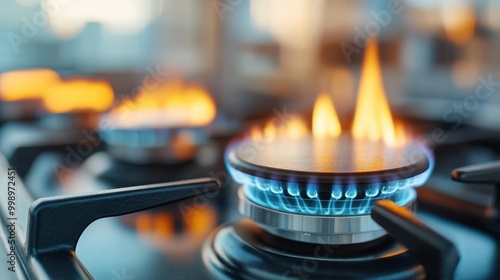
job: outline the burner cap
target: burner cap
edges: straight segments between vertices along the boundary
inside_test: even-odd
[[[424,150],[419,145],[412,145],[401,147],[388,147],[381,143],[365,141],[355,141],[347,135],[336,139],[315,139],[311,137],[300,139],[289,140],[281,138],[264,143],[257,143],[250,141],[240,143],[228,153],[228,164],[234,169],[250,176],[265,179],[303,184],[313,183],[318,185],[349,184],[363,185],[378,182],[385,182],[396,181],[411,178],[426,171],[429,167],[429,161]]]

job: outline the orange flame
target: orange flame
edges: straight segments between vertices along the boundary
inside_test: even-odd
[[[0,77],[0,98],[5,101],[9,102],[30,99],[37,99],[41,98],[47,89],[59,83],[61,79],[59,75],[56,72],[49,69],[32,69],[28,70],[22,70],[3,73]]]
[[[382,140],[386,145],[395,146],[399,143],[397,138],[395,129],[388,102],[386,98],[382,80],[381,69],[379,61],[377,44],[374,39],[370,39],[367,43],[363,63],[360,86],[358,96],[355,115],[352,130],[352,134],[355,139],[368,139],[372,141],[377,141]]]
[[[144,212],[133,214],[129,216],[139,236],[144,242],[164,251],[176,256],[176,261],[181,261],[196,253],[202,245],[206,238],[217,224],[217,212],[212,207],[208,206],[193,205],[186,208],[184,214],[180,215],[173,215],[169,213],[160,213]],[[181,230],[175,229],[178,224]]]
[[[327,94],[323,93],[317,97],[314,108],[313,113],[312,129],[314,137],[322,138],[327,137],[338,137],[341,133],[341,129],[340,122],[335,111],[333,101],[329,98]]]
[[[377,44],[374,39],[370,39],[367,44],[366,51],[364,58],[359,91],[354,119],[352,129],[352,135],[354,139],[363,139],[373,141],[380,141],[388,146],[394,147],[404,145],[408,139],[407,133],[402,123],[395,124],[393,120],[385,93],[382,80],[381,69],[378,54]],[[340,136],[342,132],[341,125],[334,106],[333,102],[327,93],[321,93],[317,98],[314,107],[312,118],[312,136],[317,139],[322,138],[336,138]],[[303,120],[298,117],[293,117],[290,121],[283,123],[273,121],[269,122],[261,129],[257,127],[252,128],[250,135],[253,141],[268,141],[278,137],[293,138],[302,137],[310,133]]]
[[[62,81],[59,75],[51,69],[31,69],[29,70],[14,71],[5,73],[0,76],[0,98],[5,101],[9,102],[33,99],[41,100],[48,111],[54,113],[63,113],[82,110],[104,111],[110,107],[113,101],[114,96],[112,88],[107,82],[101,81],[93,81],[80,78],[67,81]]]
[[[291,116],[286,119],[280,119],[276,118],[269,121],[261,128],[254,126],[250,132],[250,137],[255,141],[269,141],[276,138],[298,139],[308,135],[310,131],[304,119],[298,116]],[[323,93],[318,96],[314,106],[313,115],[312,131],[314,136],[320,138],[331,137],[331,138],[339,136],[341,132],[340,122],[335,111],[333,102],[326,93]]]
[[[307,135],[308,131],[307,125],[306,124],[304,120],[298,117],[295,117],[290,120],[289,121],[284,130],[285,134],[291,139],[297,139]]]
[[[285,137],[288,139],[298,139],[307,135],[308,135],[309,131],[305,121],[301,118],[297,116],[293,116],[288,119],[281,122],[276,119],[268,121],[263,128],[257,126],[251,127],[250,134],[251,138],[255,141],[269,141],[276,138],[281,137]]]
[[[164,127],[187,126],[202,126],[211,122],[216,117],[216,106],[208,91],[202,87],[197,85],[187,85],[178,81],[171,81],[153,90],[147,90],[143,88],[134,99],[124,101],[112,110],[111,118],[114,124],[118,127]]]
[[[46,89],[42,99],[44,105],[50,112],[57,113],[63,113],[75,111],[95,111],[99,112],[107,109],[112,105],[114,97],[113,91],[109,83],[102,81],[93,81],[79,78],[59,83]]]

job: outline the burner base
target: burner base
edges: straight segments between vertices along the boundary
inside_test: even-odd
[[[367,278],[388,279],[425,279],[425,272],[422,265],[401,245],[388,236],[371,242],[348,245],[326,245],[297,242],[274,236],[261,229],[257,224],[248,219],[245,219],[220,227],[211,235],[204,247],[203,254],[204,262],[214,279],[327,279],[363,279]]]
[[[387,234],[385,230],[376,223],[371,217],[369,213],[361,215],[316,215],[312,214],[308,215],[296,213],[275,210],[255,203],[246,197],[243,188],[239,188],[239,209],[240,213],[254,221],[262,228],[268,232],[281,237],[301,242],[317,244],[351,244],[368,242],[382,237]],[[401,191],[405,192],[407,198],[401,206],[412,211],[415,209],[416,191],[410,188]]]

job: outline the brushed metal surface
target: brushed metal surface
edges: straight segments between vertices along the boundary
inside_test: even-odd
[[[245,196],[242,188],[240,188],[238,193],[239,197],[239,212],[254,221],[267,231],[285,238],[309,243],[332,244],[348,244],[366,242],[383,236],[386,234],[385,230],[372,219],[369,213],[364,215],[345,215],[341,216],[329,215],[307,215],[285,212],[272,209],[256,204],[251,201]],[[412,189],[408,192],[411,197],[410,202],[402,207],[412,210],[415,208],[416,192]]]

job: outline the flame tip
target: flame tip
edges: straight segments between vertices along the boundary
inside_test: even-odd
[[[365,53],[363,59],[363,66],[361,74],[361,79],[353,125],[352,128],[352,134],[355,139],[368,139],[372,141],[382,141],[389,146],[398,146],[404,143],[404,129],[396,128],[390,109],[383,84],[381,69],[379,58],[377,41],[371,37],[367,42]]]

